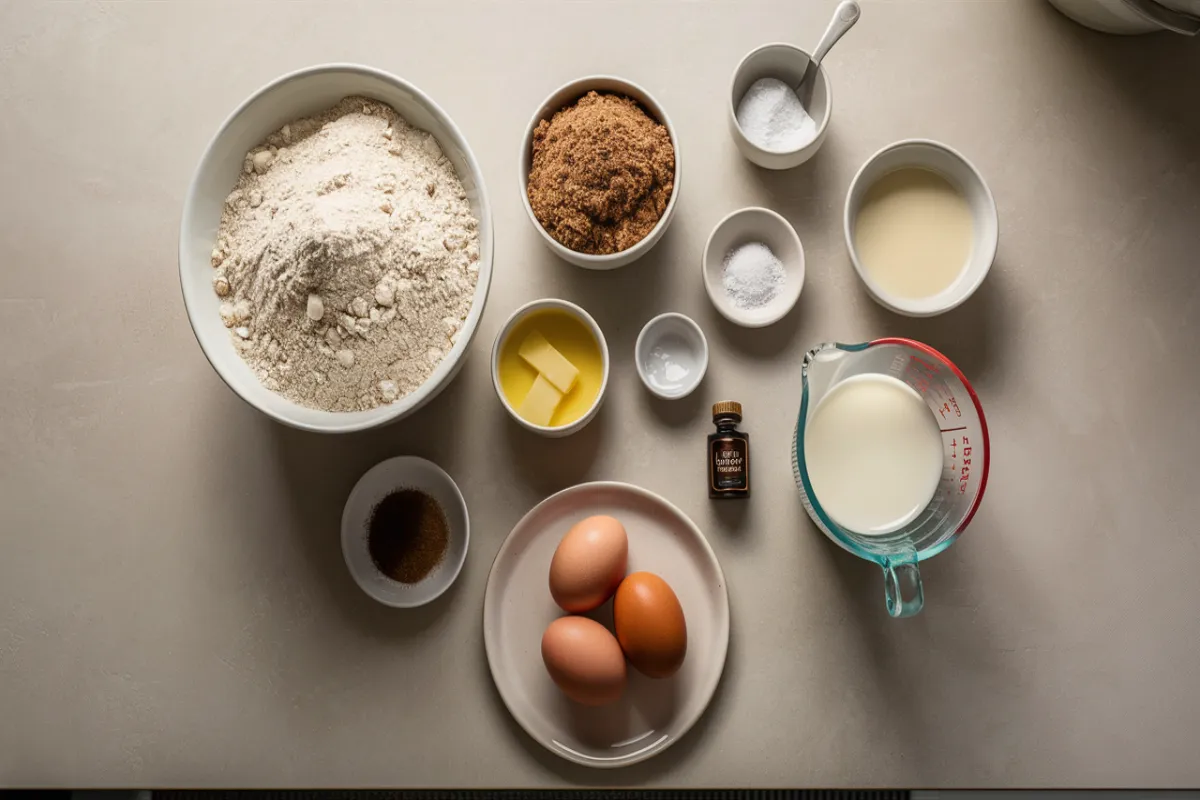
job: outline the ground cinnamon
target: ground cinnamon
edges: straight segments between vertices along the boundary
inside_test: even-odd
[[[555,114],[550,121],[540,121],[533,135],[532,165],[526,189],[534,214],[547,232],[566,247],[582,253],[602,255],[622,251],[642,240],[663,216],[674,189],[675,153],[666,127],[650,117],[635,100],[619,95],[592,92]]]
[[[368,525],[368,550],[375,565],[387,576],[403,583],[417,583],[426,577],[444,558],[449,542],[449,527],[445,513],[436,500],[423,492],[413,489],[401,489],[383,498],[373,509]]]

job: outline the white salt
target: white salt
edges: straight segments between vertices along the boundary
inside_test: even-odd
[[[753,83],[739,103],[736,116],[739,127],[749,140],[762,149],[778,152],[788,152],[797,150],[811,142],[817,135],[816,123],[804,108],[795,92],[789,85],[775,78],[762,78]]]
[[[751,241],[729,251],[723,262],[722,283],[727,294],[737,308],[745,310],[761,308],[773,300],[786,281],[786,275],[782,263],[766,244]]]

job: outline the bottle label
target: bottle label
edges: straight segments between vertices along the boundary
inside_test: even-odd
[[[710,461],[710,480],[713,490],[721,492],[740,491],[748,491],[748,475],[749,443],[744,439],[728,437],[713,440],[711,444]]]

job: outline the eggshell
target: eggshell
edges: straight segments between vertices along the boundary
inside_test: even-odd
[[[573,526],[560,541],[551,562],[549,576],[550,592],[555,602],[566,611],[573,613],[590,611],[602,605],[616,590],[625,574],[628,552],[628,538],[623,525],[613,517],[598,515],[584,519]]]
[[[618,700],[625,689],[627,678],[626,662],[619,644],[607,628],[595,621],[584,617],[569,616],[556,619],[547,628],[542,638],[541,649],[543,660],[553,681],[572,701],[589,706],[604,705]]]
[[[670,586],[658,575],[647,572],[636,572],[625,578],[617,590],[613,605],[614,625],[618,642],[632,666],[650,678],[666,678],[674,674],[683,663],[687,648],[686,622],[680,602]]]

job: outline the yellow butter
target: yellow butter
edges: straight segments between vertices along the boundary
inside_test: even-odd
[[[521,404],[518,413],[522,418],[533,424],[544,426],[550,426],[552,418],[562,399],[563,395],[555,386],[551,384],[544,374],[539,374]]]
[[[547,308],[533,311],[518,321],[501,343],[497,368],[497,375],[503,396],[515,411],[519,408],[540,373],[519,355],[520,346],[532,331],[538,331],[569,361],[580,371],[572,391],[563,396],[552,418],[552,427],[564,426],[576,422],[587,414],[595,402],[603,385],[604,369],[603,353],[598,340],[585,323],[573,314],[558,308]]]
[[[575,384],[580,372],[572,363],[550,344],[540,331],[533,330],[523,340],[519,350],[519,355],[555,388],[563,394],[569,393]]]

